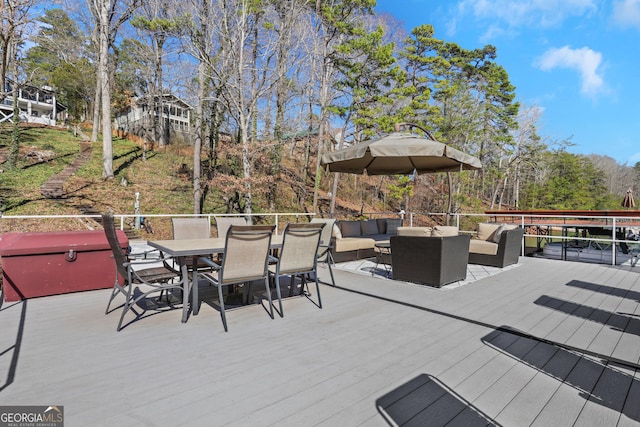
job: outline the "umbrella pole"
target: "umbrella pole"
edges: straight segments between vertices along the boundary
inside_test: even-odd
[[[451,172],[447,172],[448,184],[448,201],[447,206],[446,221],[446,225],[450,225],[450,220],[452,208],[452,177]]]

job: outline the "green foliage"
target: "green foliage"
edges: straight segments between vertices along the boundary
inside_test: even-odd
[[[366,135],[371,135],[371,130],[375,128],[376,124],[382,116],[382,106],[391,102],[388,93],[394,71],[391,67],[395,61],[393,54],[394,48],[393,43],[383,44],[384,31],[381,26],[368,33],[357,31],[358,36],[350,38],[344,43],[338,47],[334,61],[342,76],[335,86],[344,94],[339,103],[332,106],[331,110],[338,113],[343,119],[353,124],[356,133],[362,132]]]
[[[387,188],[389,191],[388,197],[393,200],[401,201],[408,197],[414,197],[414,187],[410,176],[406,175],[397,175],[397,184],[392,183],[388,184]]]
[[[35,39],[36,44],[27,51],[25,57],[25,70],[30,78],[29,84],[39,87],[46,85],[56,88],[57,100],[68,107],[71,116],[76,118],[86,115],[90,101],[94,95],[95,83],[95,70],[86,50],[88,42],[86,36],[79,28],[76,22],[62,9],[48,9],[40,19],[41,25]]]
[[[522,207],[536,209],[591,209],[595,210],[608,208],[611,202],[606,191],[603,172],[597,169],[587,157],[561,151],[550,156],[550,172],[547,180],[539,183],[530,184],[525,193]]]
[[[40,186],[54,174],[59,172],[73,160],[74,156],[78,151],[78,143],[69,132],[65,132],[34,128],[20,128],[18,131],[23,145],[29,144],[29,150],[21,150],[15,168],[5,169],[0,175],[0,186],[2,190],[2,208],[5,212],[31,201],[41,198],[40,191]],[[11,134],[17,130],[12,126],[0,128],[0,148],[11,140]],[[43,160],[37,160],[37,155],[27,156],[30,152],[35,154],[39,151],[51,152],[42,155]]]

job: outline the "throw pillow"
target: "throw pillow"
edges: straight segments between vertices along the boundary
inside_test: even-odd
[[[386,224],[386,234],[389,235],[397,235],[397,229],[402,226],[402,219],[387,219]]]
[[[343,237],[357,237],[361,236],[361,232],[360,221],[340,221],[340,226]]]
[[[478,226],[477,238],[481,240],[492,241],[494,233],[499,227],[499,224],[491,223],[479,223]]]
[[[332,236],[336,239],[342,239],[342,234],[340,229],[337,223],[334,223],[332,231]]]
[[[493,234],[492,241],[495,243],[499,243],[500,241],[501,235],[504,230],[505,232],[505,228],[504,225],[500,225]]]
[[[361,224],[361,234],[364,235],[374,235],[378,234],[378,225],[376,219],[371,219],[373,220],[362,221]]]

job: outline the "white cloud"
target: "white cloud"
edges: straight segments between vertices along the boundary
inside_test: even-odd
[[[489,41],[505,34],[506,32],[504,29],[498,26],[494,25],[490,25],[483,35],[480,36],[480,41],[484,43],[488,43]]]
[[[580,73],[581,81],[581,93],[588,96],[594,96],[604,90],[604,81],[599,69],[602,62],[602,54],[585,47],[577,49],[572,49],[567,46],[560,48],[553,48],[548,50],[538,59],[537,64],[540,69],[544,71],[549,71],[555,68],[566,68],[575,70]]]
[[[613,6],[613,17],[616,22],[623,26],[640,27],[640,0],[617,0]]]
[[[547,27],[557,25],[570,16],[580,16],[597,10],[597,0],[471,0],[463,0],[458,3],[458,12],[462,14],[470,11],[476,18],[497,19],[513,27],[524,25],[531,25]],[[624,0],[637,2],[639,0]]]

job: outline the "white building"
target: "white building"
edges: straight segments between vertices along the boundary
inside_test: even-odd
[[[172,94],[163,94],[160,100],[159,96],[155,97],[154,108],[149,107],[148,98],[143,97],[137,98],[131,98],[129,107],[117,112],[115,116],[115,123],[118,130],[130,133],[147,139],[148,140],[153,140],[154,133],[151,127],[151,113],[155,114],[157,130],[157,135],[160,135],[161,123],[160,118],[164,119],[166,143],[176,136],[181,136],[185,138],[189,136],[191,129],[191,112],[193,109],[189,104]],[[160,112],[160,105],[162,105],[162,112]]]
[[[18,106],[20,110],[20,120],[23,122],[38,123],[55,126],[60,122],[64,123],[64,121],[67,117],[67,107],[56,101],[56,92],[50,87],[39,88],[27,85],[18,89]],[[12,94],[12,81],[7,81],[6,93],[9,93],[0,103],[0,123],[11,121],[13,116],[13,105],[14,99]]]

